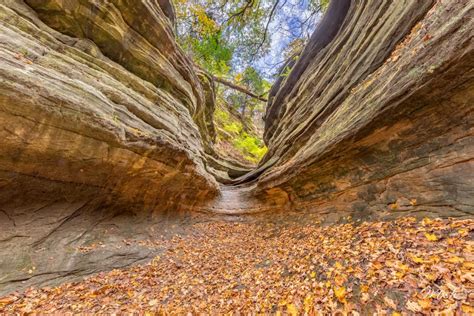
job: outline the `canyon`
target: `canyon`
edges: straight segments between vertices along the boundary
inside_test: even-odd
[[[331,223],[348,217],[363,221],[395,219],[400,216],[473,218],[474,212],[474,83],[473,2],[468,0],[448,1],[333,0],[298,60],[292,62],[290,75],[280,78],[272,87],[265,117],[265,140],[269,151],[253,171],[220,156],[213,146],[216,135],[213,119],[215,104],[213,78],[194,66],[175,41],[173,5],[167,0],[68,0],[1,0],[0,5],[0,227],[0,295],[31,286],[57,284],[102,271],[147,261],[164,250],[159,247],[148,247],[138,241],[187,232],[192,225],[218,218],[230,221],[258,221],[293,220],[307,216]],[[93,243],[98,251],[83,251]]]

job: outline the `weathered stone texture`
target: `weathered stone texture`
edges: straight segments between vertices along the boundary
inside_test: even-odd
[[[2,170],[57,181],[87,185],[111,191],[132,202],[154,200],[159,192],[177,196],[188,195],[190,202],[200,195],[209,195],[216,191],[218,185],[204,167],[203,139],[210,135],[203,124],[201,132],[196,122],[204,123],[211,117],[201,109],[204,105],[204,92],[196,75],[190,70],[190,63],[177,48],[171,32],[159,42],[157,34],[154,42],[141,40],[137,33],[128,35],[127,47],[122,48],[125,56],[116,63],[107,58],[95,44],[85,39],[72,38],[56,32],[44,25],[26,5],[15,1],[0,7],[2,17],[1,34],[2,81],[0,87],[0,119],[2,123]],[[90,34],[100,34],[103,29],[123,35],[133,30],[125,24],[115,23],[114,18],[122,22],[119,9],[109,10],[111,17],[101,15],[109,24],[92,27],[92,19],[81,23],[89,26]],[[63,4],[71,5],[86,16],[91,8],[70,2],[50,2],[51,10]],[[146,68],[150,78],[137,71],[137,76],[125,69],[139,63],[146,64],[142,59],[149,61]],[[115,48],[124,38],[109,38],[101,34],[103,47]],[[50,7],[43,2],[40,16],[45,14]],[[157,28],[166,20],[155,20]],[[167,81],[167,89],[157,83]],[[179,74],[185,72],[187,79]],[[187,102],[182,101],[185,94]],[[148,47],[141,47],[144,42]]]
[[[287,78],[278,81],[272,90],[266,117],[265,138],[270,150],[257,169],[250,171],[222,159],[213,149],[214,90],[212,79],[194,67],[176,44],[173,32],[174,10],[167,0],[67,0],[2,0],[0,8],[0,294],[31,285],[54,283],[148,259],[161,250],[135,244],[124,247],[119,241],[131,238],[146,240],[173,227],[168,234],[185,229],[188,224],[213,213],[238,214],[266,212],[268,220],[285,216],[295,218],[306,212],[333,220],[350,215],[355,218],[390,218],[405,214],[437,216],[472,216],[474,212],[474,104],[473,1],[464,0],[453,1],[335,0]],[[92,251],[82,251],[91,245],[99,245]]]
[[[253,193],[259,201],[273,200],[276,191],[282,207],[338,211],[350,209],[367,214],[390,216],[395,211],[424,212],[447,216],[472,216],[474,209],[474,153],[473,41],[473,1],[334,1],[326,17],[332,17],[345,8],[344,3],[350,3],[346,17],[332,40],[315,52],[309,48],[326,39],[328,29],[318,28],[295,67],[297,76],[290,75],[269,103],[266,120],[266,138],[270,149],[260,169],[254,172],[258,177]],[[405,205],[409,199],[413,205]]]
[[[102,6],[97,1],[27,1],[10,0],[0,2],[0,272],[0,293],[39,283],[52,282],[129,264],[152,257],[154,252],[138,245],[118,248],[117,242],[127,238],[149,238],[153,232],[164,233],[168,216],[156,215],[156,211],[172,210],[177,216],[179,208],[188,208],[215,195],[219,185],[206,168],[206,148],[213,139],[212,101],[205,98],[212,86],[199,77],[174,41],[171,25],[154,1],[118,1],[115,5]],[[82,246],[98,243],[104,246],[100,254],[89,255],[80,252]]]

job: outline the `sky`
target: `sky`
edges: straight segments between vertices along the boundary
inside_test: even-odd
[[[255,67],[263,73],[267,79],[271,79],[272,75],[275,74],[285,61],[283,51],[291,41],[299,37],[309,37],[314,30],[322,14],[317,14],[311,15],[311,10],[309,10],[309,4],[308,0],[290,0],[286,1],[281,1],[275,16],[269,26],[270,42],[270,51],[255,62]]]
[[[202,0],[175,0],[178,10],[183,18],[178,28],[178,34],[184,35],[189,34],[190,30],[201,32],[192,28],[196,14],[192,8],[205,8],[205,13],[211,21],[215,21],[219,25],[225,25],[230,17],[229,13],[236,12],[236,9],[244,8],[249,1],[259,10],[250,12],[271,12],[275,2],[279,3],[269,23],[266,39],[270,49],[263,51],[259,49],[259,55],[253,57],[248,55],[250,52],[247,45],[255,38],[257,46],[259,38],[254,37],[256,25],[246,24],[236,33],[237,28],[228,28],[229,32],[225,34],[232,44],[234,49],[230,67],[234,75],[243,72],[247,66],[252,66],[266,79],[270,82],[274,81],[285,60],[285,49],[295,38],[309,38],[316,26],[321,16],[312,6],[319,0],[249,0],[222,1]],[[268,15],[258,22],[265,26],[268,20]],[[262,25],[258,23],[259,29],[263,30]],[[253,60],[249,64],[249,58]],[[240,50],[241,46],[246,48]]]

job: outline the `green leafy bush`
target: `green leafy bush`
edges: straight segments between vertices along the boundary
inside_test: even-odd
[[[242,151],[247,159],[254,162],[258,162],[263,157],[267,150],[267,148],[263,145],[261,140],[244,132],[242,132],[233,142],[234,146]]]

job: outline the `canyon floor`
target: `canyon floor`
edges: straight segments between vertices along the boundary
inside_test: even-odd
[[[347,217],[337,223],[325,224],[314,218],[305,218],[304,222],[291,221],[217,220],[195,223],[186,234],[176,234],[170,237],[157,236],[155,240],[123,240],[121,246],[127,247],[137,242],[152,248],[156,246],[165,250],[148,264],[96,274],[81,281],[48,288],[32,288],[0,298],[0,311],[6,312],[103,313],[138,312],[148,314],[178,314],[197,313],[212,314],[285,313],[289,315],[350,312],[354,315],[371,313],[395,315],[406,314],[429,314],[443,311],[449,314],[472,314],[474,310],[474,244],[472,238],[474,234],[474,219],[418,219],[407,217],[382,222],[361,221]],[[102,245],[93,244],[80,250],[86,252],[103,252]]]

